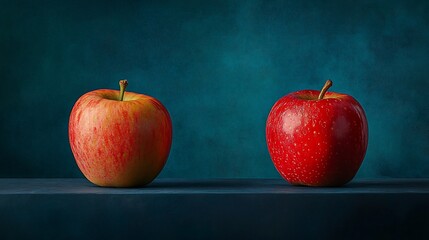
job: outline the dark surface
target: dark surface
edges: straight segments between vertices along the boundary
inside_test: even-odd
[[[23,194],[27,195],[38,194],[58,195],[59,194],[72,194],[76,195],[89,194],[102,194],[106,195],[115,194],[125,195],[132,194],[140,195],[153,194],[168,194],[183,195],[192,194],[196,195],[219,194],[223,195],[232,194],[240,195],[243,194],[264,194],[268,195],[279,194],[370,194],[429,194],[429,179],[410,179],[356,180],[342,187],[331,187],[319,188],[300,186],[292,186],[281,179],[188,179],[158,179],[147,186],[138,188],[109,188],[99,187],[91,183],[85,179],[14,179],[5,179],[0,179],[0,195]]]
[[[97,187],[83,179],[0,179],[0,230],[3,239],[76,239],[80,238],[93,239],[123,239],[130,237],[145,239],[284,239],[299,238],[324,239],[421,239],[428,236],[429,216],[429,179],[400,179],[355,181],[341,188],[315,188],[290,186],[281,179],[222,179],[204,180],[160,179],[143,188],[118,189]]]

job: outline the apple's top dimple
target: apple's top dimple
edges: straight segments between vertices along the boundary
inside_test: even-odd
[[[333,92],[326,92],[323,99],[318,99],[319,93],[319,91],[313,90],[302,90],[300,91],[299,91],[292,93],[292,97],[302,100],[319,101],[323,101],[329,99],[339,99],[347,95],[339,93]]]
[[[111,100],[118,101],[119,95],[119,91],[118,93],[114,92],[104,92],[106,93],[101,93],[100,96],[105,99]]]
[[[119,96],[120,98],[120,92],[116,90],[104,89],[99,89],[88,93],[87,94],[91,95],[95,95],[103,99],[107,100],[116,101],[120,101]],[[127,102],[137,100],[145,97],[150,98],[152,97],[146,95],[132,92],[125,92],[124,95],[123,102]]]

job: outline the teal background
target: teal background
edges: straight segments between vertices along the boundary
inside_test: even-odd
[[[364,106],[369,122],[370,134],[367,154],[357,178],[399,177],[429,177],[428,79],[429,69],[429,1],[152,1],[24,1],[0,0],[0,72],[2,91],[0,95],[1,118],[0,177],[81,177],[68,145],[67,125],[70,111],[77,98],[86,92],[100,88],[118,89],[117,80],[124,78],[129,80],[129,91],[144,93],[158,98],[168,109],[172,117],[174,132],[173,143],[169,159],[160,177],[206,178],[219,177],[250,177],[254,178],[279,177],[269,158],[265,141],[265,121],[272,105],[282,96],[290,92],[303,89],[319,89],[328,77],[335,82],[332,90],[352,95]]]

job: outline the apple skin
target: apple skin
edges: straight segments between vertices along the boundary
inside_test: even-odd
[[[123,101],[118,100],[120,92],[116,90],[100,89],[86,93],[77,100],[71,112],[69,122],[69,138],[70,146],[79,169],[89,181],[99,186],[118,187],[124,187],[143,186],[151,182],[162,170],[167,160],[170,151],[172,140],[172,123],[167,109],[155,98],[141,94],[130,92],[125,93]]]
[[[368,143],[368,125],[365,113],[359,102],[349,95],[331,92],[327,92],[322,100],[317,99],[320,91],[310,90],[302,90],[287,95],[278,100],[271,109],[266,124],[266,137],[267,145],[272,161],[280,175],[291,184],[295,185],[318,186],[341,186],[351,181],[356,174],[362,163],[365,155]]]

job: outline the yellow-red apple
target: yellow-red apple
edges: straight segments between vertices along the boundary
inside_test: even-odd
[[[163,169],[170,151],[172,139],[172,123],[167,109],[155,98],[146,95],[124,91],[127,85],[127,80],[120,80],[120,91],[105,89],[94,90],[83,95],[76,102],[71,112],[69,122],[69,142],[78,167],[86,178],[93,183],[100,186],[121,187],[143,186],[151,182]]]

